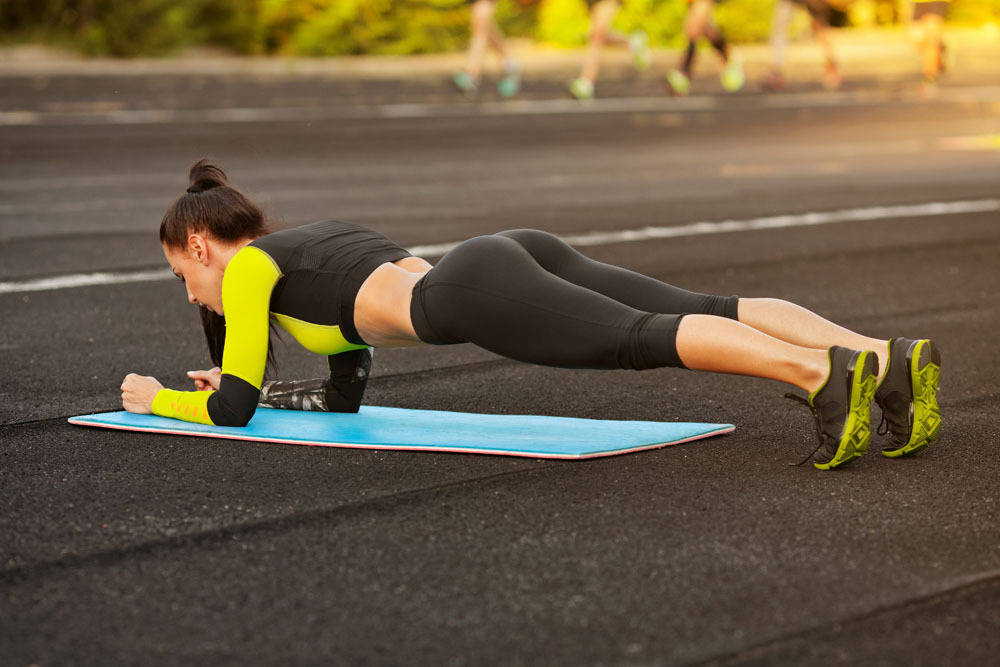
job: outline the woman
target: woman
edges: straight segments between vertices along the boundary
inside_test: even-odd
[[[200,391],[165,390],[154,378],[128,374],[121,387],[125,410],[217,425],[243,426],[251,419],[259,400],[268,353],[269,324],[274,320],[309,350],[330,356],[331,377],[323,386],[326,410],[357,411],[367,378],[370,347],[470,342],[512,359],[557,367],[638,370],[668,366],[777,379],[807,391],[808,398],[795,397],[813,411],[819,440],[813,465],[823,470],[838,467],[863,454],[869,441],[872,399],[879,404],[892,441],[882,453],[893,458],[921,450],[937,437],[940,424],[936,395],[940,364],[939,350],[931,340],[876,340],[851,332],[793,304],[779,300],[713,296],[689,292],[624,269],[590,260],[550,234],[534,230],[516,230],[470,239],[449,252],[434,267],[374,231],[346,223],[322,222],[270,234],[259,207],[229,184],[222,170],[203,159],[190,168],[190,187],[172,204],[161,222],[160,239],[172,271],[185,282],[189,302],[202,307],[213,358],[222,368],[190,373]]]
[[[594,99],[595,85],[600,67],[601,54],[605,44],[627,47],[632,55],[635,68],[640,71],[648,70],[651,60],[651,54],[648,44],[648,37],[644,31],[637,30],[626,36],[613,29],[612,24],[621,7],[619,0],[589,0],[591,25],[588,40],[588,49],[579,76],[570,83],[569,90],[572,95],[582,101]]]
[[[466,68],[453,74],[453,84],[463,93],[472,97],[479,93],[481,75],[488,46],[496,50],[503,62],[503,75],[497,85],[498,94],[504,99],[514,96],[520,89],[520,67],[511,55],[503,34],[495,18],[495,0],[470,0],[470,41]]]
[[[943,29],[950,5],[950,0],[914,0],[911,27],[911,35],[919,50],[923,77],[921,91],[926,96],[932,95],[936,89],[939,75],[945,70],[944,58],[946,50],[943,40]]]
[[[723,67],[720,79],[724,89],[728,92],[735,92],[741,89],[746,81],[741,58],[732,52],[721,31],[711,15],[717,0],[688,0],[688,7],[684,25],[684,32],[688,42],[680,69],[671,69],[667,75],[667,82],[675,95],[685,96],[690,93],[692,76],[698,41],[702,37],[706,38],[722,59]]]
[[[842,85],[842,78],[835,54],[831,36],[831,27],[846,27],[848,20],[846,6],[850,2],[825,0],[780,0],[775,6],[772,23],[771,44],[773,62],[767,76],[765,86],[775,93],[783,90],[786,84],[784,76],[785,49],[787,41],[788,27],[792,17],[793,5],[798,4],[809,12],[812,18],[813,35],[823,48],[825,62],[823,77],[823,86],[830,90],[837,90]]]

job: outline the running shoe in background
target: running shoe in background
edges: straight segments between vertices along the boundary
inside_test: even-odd
[[[463,70],[455,73],[452,79],[455,86],[459,91],[467,95],[477,95],[479,88],[479,84],[477,80],[472,77],[466,72]]]
[[[668,71],[667,77],[667,81],[674,94],[678,96],[687,96],[690,92],[691,86],[690,79],[684,73],[676,69]]]
[[[594,99],[594,83],[587,79],[580,77],[572,81],[569,86],[570,93],[579,100],[584,101]]]
[[[651,61],[651,51],[648,44],[648,36],[643,30],[636,30],[629,35],[628,42],[628,48],[633,58],[635,68],[640,71],[645,71],[650,67]]]
[[[520,89],[521,79],[521,70],[519,65],[513,61],[508,61],[504,67],[504,73],[497,85],[498,92],[501,98],[506,99],[512,97],[518,93]]]
[[[728,92],[735,92],[740,90],[745,84],[745,76],[742,59],[739,55],[733,54],[728,58],[720,77],[723,88]]]

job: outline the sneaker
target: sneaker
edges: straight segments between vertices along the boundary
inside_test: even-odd
[[[579,100],[583,101],[593,99],[594,95],[594,84],[590,80],[581,77],[574,80],[570,83],[569,88],[570,93]]]
[[[643,30],[636,30],[629,35],[628,42],[628,48],[633,58],[635,68],[640,71],[645,71],[650,67],[651,61],[651,52],[648,43],[648,36]]]
[[[874,352],[853,350],[835,345],[829,349],[830,371],[824,384],[805,398],[790,393],[785,396],[809,406],[815,420],[819,445],[811,455],[814,467],[823,470],[839,467],[863,455],[867,449],[871,433],[871,408],[878,372],[878,359]]]
[[[885,375],[875,393],[875,401],[882,410],[882,419],[878,429],[878,435],[890,435],[890,442],[882,451],[883,455],[892,458],[906,456],[921,451],[937,438],[940,432],[941,420],[937,396],[940,378],[941,356],[938,348],[933,341],[927,339],[917,340],[895,338],[889,341],[889,360]]]
[[[678,96],[686,96],[690,93],[691,85],[690,78],[678,69],[673,69],[668,72],[667,77],[667,81],[674,94]]]
[[[506,99],[512,97],[517,94],[520,88],[521,76],[520,66],[516,63],[510,62],[505,67],[504,76],[498,81],[497,88],[500,97]]]
[[[722,72],[720,78],[723,88],[728,92],[735,92],[741,89],[745,83],[745,76],[742,59],[740,56],[734,54],[728,58],[725,67]]]
[[[463,70],[457,72],[453,75],[452,80],[456,88],[461,92],[467,95],[474,95],[478,93],[479,87],[478,79],[474,78]]]

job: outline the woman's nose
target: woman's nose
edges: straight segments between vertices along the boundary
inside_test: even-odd
[[[197,305],[197,301],[194,295],[192,294],[190,290],[187,290],[187,295],[189,303],[193,305]]]

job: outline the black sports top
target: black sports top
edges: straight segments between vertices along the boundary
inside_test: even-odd
[[[305,348],[315,353],[331,355],[367,347],[355,328],[353,315],[355,299],[362,283],[379,265],[409,257],[410,253],[380,233],[354,224],[332,221],[323,221],[274,233],[256,239],[236,253],[225,269],[222,284],[222,301],[226,322],[226,343],[224,348],[220,389],[212,392],[160,390],[153,400],[153,414],[214,425],[245,425],[255,412],[266,364],[269,324],[272,320],[289,332]]]
[[[355,328],[353,314],[355,299],[362,283],[379,265],[409,257],[410,253],[380,233],[354,224],[334,221],[323,221],[259,237],[248,245],[264,251],[276,264],[281,274],[271,293],[270,310],[273,315],[281,315],[318,325],[339,326],[346,340],[357,345],[365,345]]]

